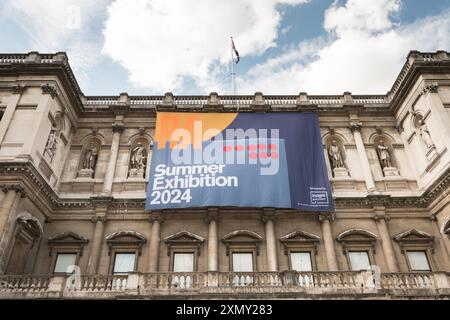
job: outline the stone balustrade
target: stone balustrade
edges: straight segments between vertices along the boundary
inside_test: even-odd
[[[125,296],[146,298],[155,297],[180,297],[184,296],[211,297],[231,296],[236,293],[242,298],[242,294],[269,294],[273,297],[286,297],[301,298],[324,297],[328,295],[339,294],[344,298],[357,297],[373,298],[389,296],[393,298],[437,296],[450,298],[450,274],[443,272],[385,273],[375,275],[371,271],[307,272],[282,271],[284,272],[237,272],[133,273],[126,275],[112,275],[50,276],[6,275],[0,276],[0,299],[35,298],[66,298],[107,299]]]

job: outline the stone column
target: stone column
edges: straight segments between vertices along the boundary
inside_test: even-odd
[[[327,271],[338,271],[338,265],[337,261],[335,248],[331,228],[331,223],[334,219],[334,216],[331,214],[319,214],[319,220],[321,223],[322,232],[324,244],[327,265],[328,269]]]
[[[206,221],[208,224],[208,267],[207,271],[218,271],[218,229],[217,225],[219,216],[219,209],[213,208],[209,209],[208,210]]]
[[[361,122],[356,120],[352,120],[350,124],[351,129],[353,134],[358,154],[363,171],[367,188],[370,193],[376,190],[374,180],[371,172],[369,163],[368,159],[363,140],[361,134]]]
[[[6,109],[2,117],[0,124],[0,144],[2,143],[5,135],[10,123],[15,111],[18,102],[20,98],[22,93],[24,92],[26,87],[22,85],[18,84],[15,85],[11,87],[12,91],[12,93],[8,100],[7,104]]]
[[[103,242],[104,230],[104,226],[107,220],[105,216],[106,212],[103,213],[99,212],[100,213],[91,219],[94,224],[94,228],[90,253],[87,266],[87,274],[98,274],[98,269]]]
[[[439,234],[442,245],[443,245],[442,250],[443,251],[445,256],[450,263],[450,234],[448,230],[446,234],[441,232],[439,225],[439,223],[435,214],[430,215],[430,219],[435,226],[437,233],[438,234]],[[445,230],[442,231],[445,232]]]
[[[149,220],[152,224],[151,236],[149,248],[149,266],[148,268],[149,272],[158,272],[159,258],[160,236],[160,225],[162,222],[162,214],[159,212],[153,212],[150,217]]]
[[[35,153],[43,151],[39,150],[40,146],[44,147],[50,130],[51,124],[48,116],[53,100],[58,96],[58,92],[55,86],[50,84],[41,85],[42,94],[36,109],[33,114],[33,123],[28,130],[29,139],[25,141],[21,152],[20,157],[28,159],[30,158],[35,159],[37,164],[39,159]]]
[[[264,209],[264,214],[263,212],[262,220],[265,224],[266,249],[267,259],[267,271],[274,272],[278,271],[277,253],[276,246],[275,228],[274,227],[275,211],[272,209]]]
[[[381,242],[385,258],[387,264],[388,272],[399,272],[398,264],[393,247],[392,240],[388,228],[386,220],[390,219],[384,214],[377,214],[373,217],[377,223],[377,227],[381,238]]]
[[[22,187],[17,185],[15,186],[9,186],[2,189],[3,192],[6,193],[0,205],[0,274],[3,274],[6,270],[8,247],[9,241],[10,243],[11,231],[13,230],[15,219],[15,215],[17,207],[18,201],[20,198],[25,196],[25,194]]]
[[[107,169],[105,174],[103,187],[102,192],[103,194],[108,195],[111,193],[112,187],[115,171],[117,158],[118,154],[120,139],[121,134],[123,130],[123,126],[118,123],[114,124],[112,129],[113,131],[113,136],[111,146],[109,161],[107,167]]]

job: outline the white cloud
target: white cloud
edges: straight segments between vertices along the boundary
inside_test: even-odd
[[[349,0],[345,6],[332,5],[326,12],[324,25],[329,34],[325,37],[302,43],[276,58],[255,66],[238,80],[241,92],[249,93],[257,91],[273,94],[295,94],[301,91],[306,91],[311,94],[340,94],[347,90],[356,93],[385,93],[390,89],[410,50],[429,51],[450,49],[450,12],[448,11],[436,16],[424,18],[413,23],[404,25],[393,23],[392,14],[400,11],[400,3],[396,0],[371,0],[368,6],[357,0]]]
[[[200,86],[207,86],[212,90],[221,85],[220,75],[231,57],[229,36],[234,35],[235,42],[241,56],[257,55],[276,45],[276,40],[281,16],[277,4],[294,5],[307,2],[309,0],[230,0],[226,1],[220,0],[117,0],[108,7],[108,16],[103,33],[105,38],[103,51],[128,70],[130,80],[135,86],[151,88],[156,91],[176,91],[181,88],[185,79],[192,79]]]
[[[88,82],[88,71],[100,58],[99,53],[101,49],[101,44],[92,39],[91,27],[95,17],[101,15],[109,0],[101,0],[97,1],[87,0],[6,0],[2,5],[0,13],[0,18],[8,21],[12,21],[15,25],[23,30],[27,36],[28,47],[33,51],[48,52],[65,51],[69,54],[70,63],[77,75],[77,80],[86,86]]]

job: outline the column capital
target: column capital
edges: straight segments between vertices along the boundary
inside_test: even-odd
[[[372,217],[374,221],[379,222],[381,220],[390,221],[390,216],[386,214],[374,214]]]
[[[437,93],[438,91],[438,84],[436,83],[425,83],[422,88],[420,93],[419,94],[420,96],[425,95],[429,93]]]
[[[275,221],[276,217],[276,212],[274,208],[263,208],[263,210],[261,218],[262,222],[265,223],[269,221]]]
[[[205,215],[205,219],[204,219],[206,223],[211,223],[209,222],[214,221],[219,222],[220,216],[220,209],[218,208],[208,208]]]
[[[335,213],[319,213],[318,218],[319,221],[321,222],[328,221],[333,222],[335,219]]]
[[[20,194],[21,198],[24,198],[26,195],[24,188],[20,185],[5,185],[1,187],[1,188],[4,193],[6,193],[11,190],[15,191],[15,192]]]
[[[165,220],[164,219],[162,212],[158,211],[154,211],[153,213],[152,211],[148,219],[149,222],[152,223],[157,221],[157,222],[161,223]]]
[[[112,129],[113,133],[122,133],[124,129],[124,125],[123,124],[115,123],[112,125]]]
[[[41,89],[43,94],[48,94],[53,98],[55,98],[58,94],[58,92],[55,86],[47,83],[48,84],[41,85]]]
[[[353,134],[355,131],[360,132],[361,130],[362,124],[363,123],[356,119],[355,120],[351,120],[349,126]]]
[[[11,86],[11,91],[12,89],[13,94],[21,94],[25,91],[26,87],[26,85],[23,85],[19,83],[16,83]]]
[[[91,222],[95,224],[98,222],[100,222],[104,224],[106,223],[108,219],[107,218],[105,215],[99,215],[91,217]]]

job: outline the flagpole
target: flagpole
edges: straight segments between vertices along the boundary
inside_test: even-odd
[[[234,68],[233,53],[233,39],[231,35],[231,44],[230,48],[231,58],[230,65],[231,63],[231,69],[230,67],[231,73],[232,91],[233,97],[235,98],[236,96],[235,76]],[[234,99],[233,100],[234,104],[236,104],[236,100]],[[239,110],[239,105],[237,105],[237,110]]]
[[[230,64],[231,62],[231,76],[232,88],[232,92],[234,96],[236,95],[235,80],[234,66],[233,55],[233,47],[231,44],[230,48],[231,58]],[[232,37],[229,38],[231,38],[231,42],[232,41]],[[230,43],[232,44],[232,42]]]

